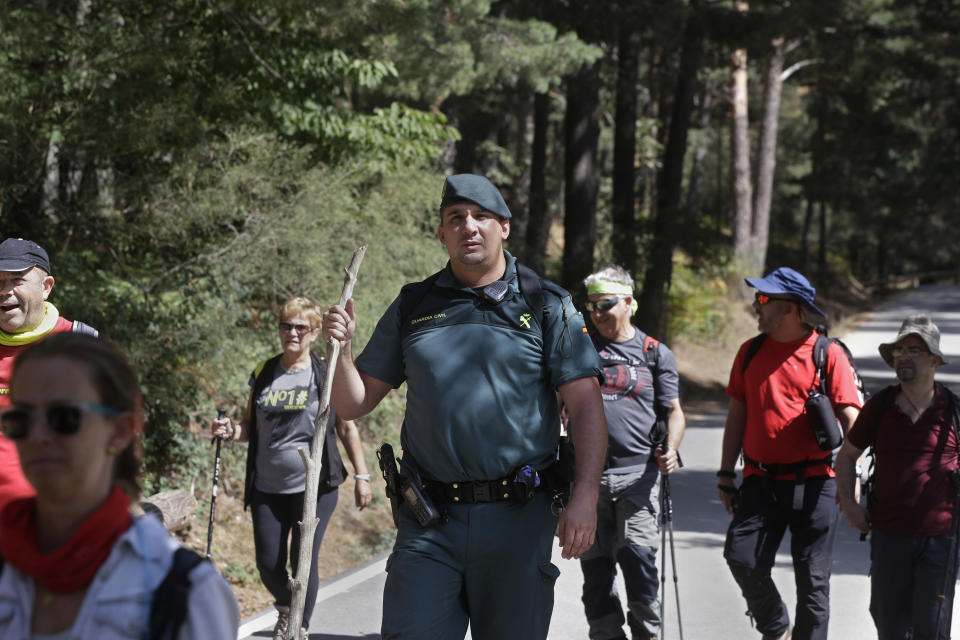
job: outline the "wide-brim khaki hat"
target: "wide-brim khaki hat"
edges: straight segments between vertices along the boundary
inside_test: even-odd
[[[938,327],[927,315],[917,314],[906,318],[902,323],[898,334],[895,340],[889,343],[884,343],[879,346],[879,353],[888,366],[893,367],[893,361],[892,350],[894,346],[904,339],[912,335],[921,339],[932,354],[938,356],[942,364],[949,364],[940,349],[940,332]]]

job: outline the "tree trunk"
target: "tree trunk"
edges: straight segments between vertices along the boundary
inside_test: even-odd
[[[582,290],[582,281],[593,270],[593,251],[596,233],[597,166],[596,161],[599,132],[599,62],[585,67],[568,80],[565,125],[566,150],[565,157],[565,223],[563,265],[561,282],[568,290],[577,291]]]
[[[526,235],[529,222],[529,206],[530,180],[529,171],[524,170],[516,174],[510,192],[513,217],[511,221],[511,250],[522,263],[529,264],[526,253]],[[528,87],[524,86],[516,91],[517,105],[513,112],[516,116],[512,127],[507,129],[513,133],[508,146],[514,167],[522,168],[531,166],[528,156],[531,143],[529,132],[532,115],[533,94]]]
[[[758,274],[764,270],[769,238],[770,216],[776,160],[778,125],[783,83],[782,75],[784,60],[784,37],[778,37],[772,41],[771,55],[767,63],[763,104],[763,114],[759,139],[759,150],[756,197],[754,205],[751,234],[752,240],[749,261],[745,266],[748,272]]]
[[[742,265],[750,265],[752,214],[752,196],[750,158],[748,108],[748,84],[747,49],[737,49],[730,56],[731,127],[732,203],[733,233],[735,259]],[[747,2],[735,1],[735,7],[740,11],[746,12]],[[740,289],[746,294],[744,287]]]
[[[176,532],[186,528],[194,521],[198,505],[196,498],[189,491],[178,489],[158,493],[141,500],[139,506],[144,513],[156,515],[164,527],[171,532]]]
[[[298,522],[302,541],[296,563],[295,577],[291,581],[291,599],[289,624],[284,640],[298,640],[300,636],[310,567],[317,559],[313,553],[313,542],[319,520],[316,516],[318,489],[327,423],[330,412],[330,396],[341,345],[336,339],[332,338],[327,342],[327,363],[326,377],[320,395],[318,413],[314,426],[314,432],[309,453],[303,445],[297,449],[306,471],[302,521]],[[350,266],[345,271],[344,282],[339,302],[342,307],[352,297],[359,269],[367,249],[365,244],[354,251]]]
[[[55,220],[58,211],[60,184],[60,165],[59,160],[60,146],[52,136],[49,141],[45,161],[44,177],[41,192],[41,211],[48,220]]]
[[[800,269],[801,273],[807,273],[809,263],[810,237],[814,215],[815,202],[811,187],[806,188],[806,205],[801,238],[801,248]]]
[[[826,282],[827,272],[827,206],[822,196],[819,201],[819,241],[817,271],[817,281],[821,283]]]
[[[543,274],[545,270],[545,260],[551,220],[548,212],[546,191],[547,137],[550,109],[550,96],[546,93],[537,93],[534,98],[534,130],[531,151],[531,160],[529,194],[529,210],[525,241],[526,247],[526,260],[528,265],[539,274]]]
[[[701,0],[691,0],[686,21],[682,51],[660,181],[651,255],[645,273],[638,314],[639,327],[646,333],[666,339],[667,299],[672,272],[672,263],[681,208],[684,161],[702,46],[698,11]]]
[[[700,95],[697,127],[700,133],[699,138],[694,148],[689,180],[685,215],[686,223],[695,225],[703,203],[706,160],[708,145],[707,135],[711,127],[711,114],[713,90],[709,83],[705,82]]]
[[[636,180],[636,147],[637,85],[641,37],[639,32],[631,25],[625,22],[620,25],[616,94],[613,172],[612,250],[614,262],[633,272],[636,265],[637,253],[635,184]]]

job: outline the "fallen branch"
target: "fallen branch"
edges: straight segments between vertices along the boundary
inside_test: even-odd
[[[299,640],[311,563],[317,561],[313,556],[313,541],[317,526],[316,509],[318,486],[327,423],[330,410],[330,397],[332,384],[341,346],[338,340],[332,339],[327,343],[327,366],[325,380],[322,389],[310,454],[302,447],[297,448],[306,469],[306,484],[304,494],[303,519],[299,524],[301,536],[300,551],[295,571],[296,577],[291,579],[292,598],[289,624],[286,633],[286,640]],[[367,248],[365,244],[355,251],[349,268],[345,270],[344,283],[339,303],[343,307],[352,296],[360,265],[364,257]]]

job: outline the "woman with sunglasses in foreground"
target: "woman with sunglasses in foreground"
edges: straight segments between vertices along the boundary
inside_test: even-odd
[[[273,638],[282,639],[286,637],[292,595],[289,583],[288,562],[296,566],[301,544],[298,522],[302,520],[306,473],[298,448],[310,449],[319,410],[320,393],[325,379],[326,362],[310,350],[319,333],[322,313],[315,304],[302,296],[285,301],[278,313],[278,329],[282,353],[257,365],[250,379],[251,391],[243,420],[238,425],[227,418],[215,419],[212,424],[212,435],[229,439],[249,442],[244,502],[251,510],[257,567],[264,585],[273,597],[278,616]],[[314,608],[319,582],[316,558],[326,528],[337,504],[338,486],[344,482],[346,473],[333,432],[341,439],[355,472],[354,498],[357,508],[362,509],[371,502],[371,488],[359,434],[353,422],[340,420],[331,409],[326,426],[319,482],[316,516],[319,520],[312,545],[311,565],[302,624],[308,625]],[[300,637],[307,637],[306,628],[301,628]]]
[[[142,405],[136,372],[118,349],[106,341],[74,333],[60,333],[28,348],[17,357],[11,380],[11,407],[0,414],[0,427],[17,448],[23,473],[36,490],[36,497],[11,501],[0,514],[0,552],[5,563],[0,571],[0,637],[9,640],[39,640],[148,638],[153,594],[168,574],[180,545],[153,516],[131,517],[130,502],[138,499],[139,443]],[[183,622],[171,637],[180,640],[235,640],[239,617],[237,603],[228,585],[209,562],[200,562],[188,574],[190,584]]]

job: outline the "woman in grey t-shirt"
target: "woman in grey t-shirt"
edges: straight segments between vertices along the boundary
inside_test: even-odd
[[[298,523],[302,518],[306,473],[297,451],[299,447],[310,447],[318,414],[320,391],[325,377],[326,363],[310,349],[320,333],[321,311],[307,298],[295,297],[286,301],[280,308],[278,329],[282,352],[258,365],[250,377],[251,392],[244,418],[239,425],[226,418],[213,420],[213,435],[249,442],[244,505],[251,507],[257,567],[264,585],[274,597],[279,616],[273,638],[284,638],[288,623],[291,598],[287,565],[289,560],[295,566],[301,544]],[[336,505],[339,485],[344,481],[346,474],[333,434],[334,430],[344,446],[355,471],[355,504],[361,510],[369,504],[371,497],[370,481],[357,428],[353,422],[341,420],[331,409],[324,443],[316,513],[319,520],[315,536],[303,621],[309,625],[318,587],[316,558],[325,529]],[[306,638],[306,629],[301,629],[301,637]]]

